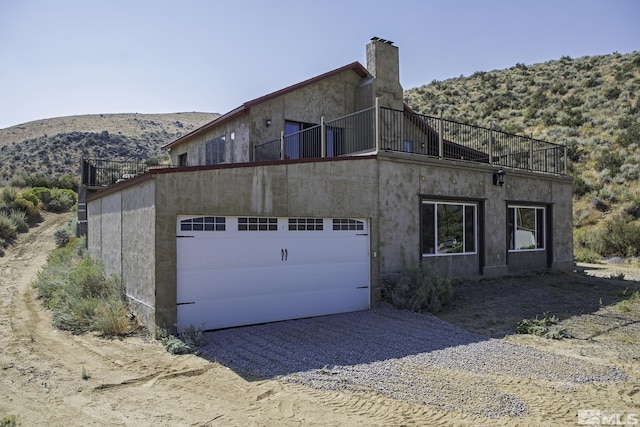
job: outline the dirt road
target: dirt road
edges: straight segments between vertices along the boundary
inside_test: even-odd
[[[65,215],[47,215],[43,223],[19,239],[0,260],[0,417],[14,415],[23,426],[48,426],[126,425],[125,426],[209,426],[209,425],[569,425],[577,424],[576,412],[580,409],[615,409],[640,412],[640,387],[635,379],[639,377],[638,361],[634,355],[622,356],[623,342],[615,348],[621,351],[598,352],[598,341],[610,348],[608,340],[618,343],[627,339],[627,348],[640,342],[637,311],[625,313],[625,325],[610,332],[602,331],[596,339],[550,341],[534,337],[514,337],[505,332],[503,339],[624,369],[630,376],[629,381],[579,384],[514,376],[488,376],[456,369],[441,374],[458,384],[468,383],[470,387],[481,387],[488,382],[506,393],[513,393],[529,405],[529,411],[523,417],[502,417],[494,420],[458,411],[441,411],[431,406],[414,404],[386,397],[373,391],[321,391],[271,378],[271,380],[249,381],[222,365],[193,355],[172,356],[157,342],[136,336],[124,339],[105,339],[92,335],[75,336],[52,328],[49,312],[43,309],[29,285],[53,248],[53,232],[67,220]],[[473,304],[465,305],[465,299],[460,299],[460,307],[450,315],[450,321],[469,328],[473,324],[481,330]],[[569,313],[568,324],[578,321],[579,314]],[[597,312],[591,310],[582,314],[597,317]],[[91,378],[83,379],[83,369]],[[615,334],[625,329],[619,338]]]

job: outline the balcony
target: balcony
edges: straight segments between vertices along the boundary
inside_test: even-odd
[[[435,117],[418,114],[407,108],[401,111],[377,106],[330,121],[321,120],[321,124],[286,136],[283,131],[278,139],[254,145],[254,161],[267,161],[310,158],[326,158],[376,153],[380,151],[402,152],[442,159],[491,164],[495,166],[558,175],[566,175],[566,147],[530,137],[511,134],[495,130],[491,127],[485,128]]]
[[[254,145],[253,160],[259,162],[298,159],[329,158],[373,154],[381,151],[406,153],[438,159],[490,164],[497,167],[525,170],[543,174],[567,175],[566,146],[527,137],[462,123],[435,117],[418,114],[407,108],[402,111],[375,106],[328,122],[322,118],[319,125],[286,136],[282,131],[279,139]],[[90,191],[98,190],[142,174],[150,169],[177,167],[172,165],[149,165],[144,163],[93,159],[82,159],[82,184]]]

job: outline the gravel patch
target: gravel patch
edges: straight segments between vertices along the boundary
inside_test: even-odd
[[[371,310],[222,330],[205,333],[205,343],[200,349],[201,356],[220,362],[248,380],[277,378],[322,390],[374,391],[407,402],[430,405],[446,410],[455,409],[490,417],[523,415],[527,410],[527,405],[515,396],[500,391],[492,385],[494,376],[509,376],[525,379],[547,379],[577,383],[625,380],[627,375],[620,370],[497,340],[474,334],[427,314],[412,313],[383,304]]]

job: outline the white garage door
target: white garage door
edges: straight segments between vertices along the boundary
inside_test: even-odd
[[[177,220],[177,321],[179,330],[189,325],[206,330],[361,310],[369,308],[370,296],[369,224],[365,219],[271,218],[243,217],[183,217]]]

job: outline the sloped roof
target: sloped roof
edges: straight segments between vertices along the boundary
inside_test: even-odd
[[[227,121],[247,112],[252,107],[275,98],[336,75],[349,70],[353,71],[362,78],[370,77],[370,73],[363,65],[356,61],[352,63],[325,73],[301,82],[268,94],[244,103],[240,106],[220,116],[212,121],[189,133],[163,146],[162,149],[169,149],[178,145],[201,133],[213,128]]]

